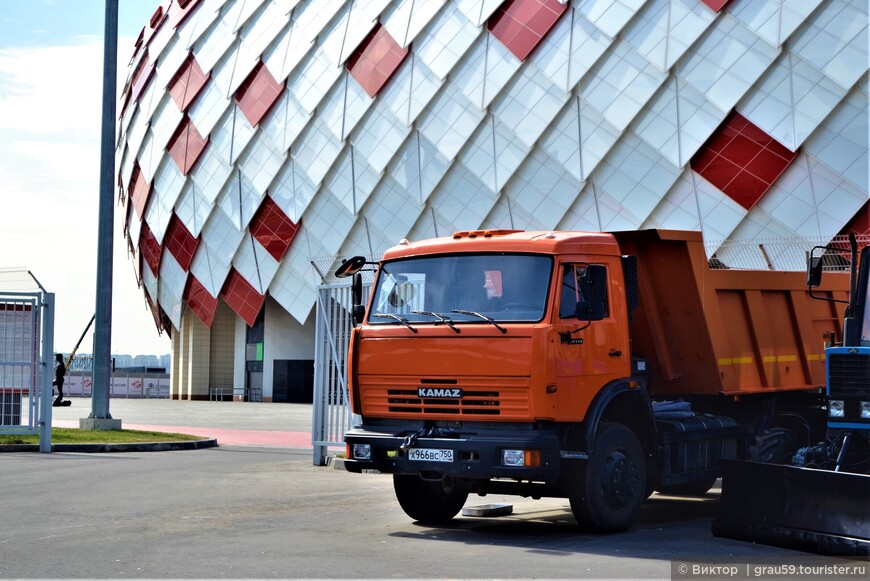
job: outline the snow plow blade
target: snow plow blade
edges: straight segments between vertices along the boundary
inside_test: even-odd
[[[722,492],[718,512],[712,527],[713,535],[827,555],[846,556],[866,556],[870,554],[870,475],[829,471],[746,461],[722,460]]]

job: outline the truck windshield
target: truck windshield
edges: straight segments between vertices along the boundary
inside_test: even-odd
[[[381,264],[368,324],[400,324],[390,317],[380,317],[374,315],[398,315],[414,324],[444,324],[444,317],[453,322],[491,324],[491,322],[536,322],[542,319],[545,312],[553,262],[551,257],[538,255],[502,254],[469,254],[401,259]]]

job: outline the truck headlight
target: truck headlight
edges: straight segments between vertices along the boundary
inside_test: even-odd
[[[841,400],[830,400],[828,403],[828,413],[829,417],[839,418],[844,416],[844,402]]]
[[[536,450],[502,450],[502,465],[514,467],[535,467],[540,466],[540,451]]]
[[[368,444],[352,444],[352,458],[359,460],[371,460],[371,446]]]
[[[860,404],[860,415],[861,419],[870,419],[870,401],[861,401]]]

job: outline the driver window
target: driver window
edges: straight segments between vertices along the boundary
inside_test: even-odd
[[[563,267],[562,283],[559,313],[560,318],[575,318],[577,303],[581,301],[598,301],[603,302],[605,317],[608,313],[607,292],[607,274],[605,265],[569,264]]]

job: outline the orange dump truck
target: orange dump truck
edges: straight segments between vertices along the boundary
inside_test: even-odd
[[[348,360],[351,406],[362,422],[346,433],[348,471],[372,469],[393,474],[396,497],[407,515],[426,524],[453,519],[471,493],[568,498],[577,521],[596,532],[616,532],[630,527],[642,503],[653,491],[704,494],[719,476],[719,459],[774,455],[778,449],[815,441],[825,427],[821,390],[825,384],[823,334],[842,332],[840,303],[810,300],[804,273],[738,270],[708,263],[700,233],[658,230],[609,233],[490,231],[458,232],[451,237],[402,244],[388,250],[378,265],[368,304],[353,307],[359,325],[353,330]],[[814,294],[846,298],[848,276],[830,275]],[[359,257],[347,261],[336,274],[354,277],[355,296],[361,297],[358,272],[366,262]]]

